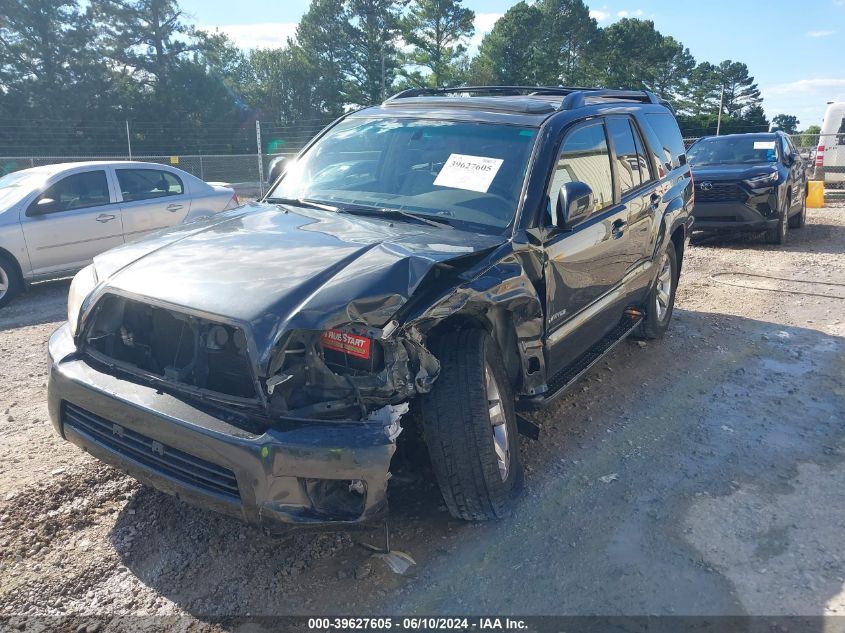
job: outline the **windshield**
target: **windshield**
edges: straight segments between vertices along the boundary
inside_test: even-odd
[[[535,129],[496,124],[423,120],[394,120],[351,118],[335,126],[295,163],[289,167],[281,181],[268,195],[268,199],[297,199],[330,205],[344,212],[344,206],[371,207],[376,210],[389,210],[438,219],[453,225],[468,224],[483,230],[500,229],[509,225],[515,214],[536,133]]]
[[[689,150],[687,154],[689,162],[694,166],[773,163],[777,161],[777,138],[770,136],[751,135],[735,137],[716,137],[703,139],[694,144]]]
[[[46,174],[34,172],[13,172],[0,178],[0,210],[5,205],[15,202],[28,193],[36,186],[46,178]]]

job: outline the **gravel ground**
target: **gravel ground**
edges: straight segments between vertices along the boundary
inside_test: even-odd
[[[224,617],[249,615],[414,613],[605,614],[845,614],[845,459],[845,204],[810,211],[807,227],[791,232],[785,248],[737,237],[688,247],[672,328],[664,341],[622,344],[554,407],[535,415],[543,425],[541,442],[521,441],[527,488],[511,518],[488,524],[467,524],[449,518],[426,469],[408,469],[392,481],[392,543],[418,562],[405,576],[395,575],[355,541],[379,542],[378,534],[300,534],[286,539],[270,538],[239,522],[182,504],[98,462],[56,436],[48,422],[45,401],[45,341],[64,318],[67,282],[39,284],[0,313],[0,622],[32,631],[61,623],[75,631],[175,628],[206,631],[227,628]]]

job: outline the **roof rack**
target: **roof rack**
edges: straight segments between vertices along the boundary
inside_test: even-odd
[[[482,95],[491,96],[564,96],[558,110],[569,110],[586,106],[588,99],[599,99],[611,101],[650,103],[654,104],[669,105],[648,90],[626,90],[557,86],[459,86],[451,88],[414,88],[403,91],[386,100],[385,104],[398,100],[408,98],[431,96],[441,96],[466,93],[470,96]]]

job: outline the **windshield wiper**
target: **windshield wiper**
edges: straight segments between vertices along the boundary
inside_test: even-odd
[[[305,198],[286,198],[272,197],[265,199],[265,202],[273,204],[283,204],[316,209],[333,212],[338,212],[339,208],[338,207]]]
[[[386,207],[377,207],[373,206],[341,203],[339,211],[347,213],[383,217],[390,217],[410,220],[417,223],[424,224],[441,228],[445,227],[452,228],[451,222],[445,218],[428,216],[428,214],[414,213],[414,212]]]

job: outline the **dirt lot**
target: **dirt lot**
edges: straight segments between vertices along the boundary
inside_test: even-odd
[[[412,472],[394,478],[391,492],[393,545],[418,561],[405,576],[396,576],[355,543],[356,538],[378,542],[377,534],[303,534],[286,540],[269,538],[238,522],[184,505],[100,464],[56,436],[48,422],[45,401],[45,340],[64,317],[67,283],[41,284],[0,312],[0,613],[13,625],[33,630],[61,614],[182,616],[172,622],[192,630],[218,628],[219,616],[341,613],[688,614],[845,614],[845,373],[845,205],[810,211],[808,226],[791,232],[786,248],[740,239],[691,246],[687,251],[673,326],[664,341],[622,345],[555,407],[536,416],[544,425],[542,442],[521,442],[527,471],[526,490],[512,518],[489,524],[467,524],[450,519],[431,481]],[[127,621],[113,621],[102,630],[123,628]]]

